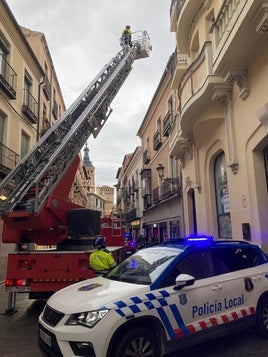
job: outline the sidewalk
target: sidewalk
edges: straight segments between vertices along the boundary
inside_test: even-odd
[[[17,312],[11,315],[5,314],[8,304],[8,295],[5,291],[5,287],[2,283],[0,286],[0,342],[0,357],[39,357],[46,356],[40,349],[38,345],[38,317],[44,307],[45,301],[39,300],[28,300],[28,294],[17,294],[16,299],[16,308]]]

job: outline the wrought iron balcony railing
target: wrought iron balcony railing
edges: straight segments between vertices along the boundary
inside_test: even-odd
[[[23,100],[22,111],[29,120],[33,123],[37,123],[38,119],[38,103],[28,89],[23,89]]]
[[[169,136],[169,133],[171,129],[172,125],[172,112],[173,111],[169,110],[166,115],[163,121],[163,136]]]
[[[157,130],[153,137],[153,146],[154,150],[158,150],[162,144],[161,135],[161,134],[160,130]]]
[[[5,177],[18,163],[20,158],[19,154],[10,149],[6,146],[4,144],[0,143],[0,176]]]
[[[7,61],[3,54],[0,54],[0,88],[8,95],[10,99],[16,99],[16,91],[17,79],[17,75],[13,69]]]

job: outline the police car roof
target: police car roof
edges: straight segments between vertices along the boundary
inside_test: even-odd
[[[199,248],[210,247],[218,245],[227,245],[225,246],[235,245],[239,246],[246,245],[252,245],[251,243],[241,240],[224,239],[220,239],[214,240],[214,237],[206,236],[201,236],[195,237],[189,236],[191,237],[187,237],[175,238],[177,237],[168,238],[167,241],[162,243],[156,246],[162,247],[179,249],[184,250],[187,248]]]

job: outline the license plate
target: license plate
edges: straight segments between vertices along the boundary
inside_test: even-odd
[[[8,286],[6,291],[9,292],[17,293],[18,292],[30,292],[30,286]]]
[[[50,347],[52,346],[51,340],[51,336],[50,336],[46,333],[40,328],[39,329],[39,335],[42,340]]]

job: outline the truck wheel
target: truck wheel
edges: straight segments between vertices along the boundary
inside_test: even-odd
[[[156,335],[152,333],[149,329],[141,327],[142,328],[135,328],[125,334],[123,338],[119,342],[116,347],[114,356],[118,357],[160,357],[160,350],[158,342],[156,338]]]
[[[257,315],[256,328],[261,337],[268,338],[268,295],[261,300],[261,301],[257,309]]]

